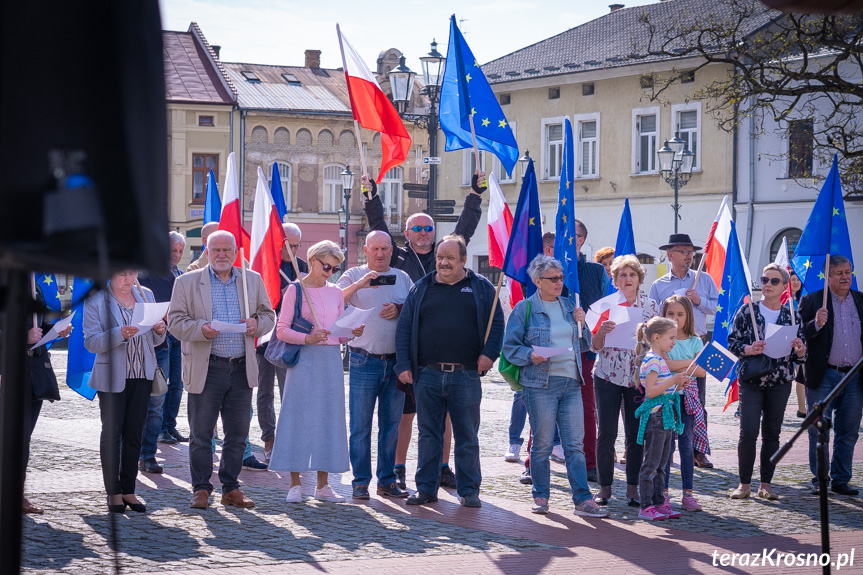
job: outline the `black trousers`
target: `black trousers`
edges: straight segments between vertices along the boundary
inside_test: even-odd
[[[100,442],[100,456],[104,485],[108,495],[127,494],[134,494],[138,469],[137,465],[141,450],[142,434],[148,410],[152,381],[144,379],[127,379],[125,389],[120,392],[98,392],[102,427]]]
[[[618,422],[621,415],[621,400],[623,404],[623,418],[626,441],[626,470],[627,484],[638,487],[639,481],[639,472],[642,464],[643,446],[637,443],[639,421],[634,414],[641,400],[637,403],[635,398],[642,397],[636,387],[629,388],[616,385],[598,377],[594,377],[594,388],[597,410],[598,433],[596,455],[599,486],[611,486],[613,481],[615,443],[618,435]]]
[[[739,384],[740,430],[738,445],[739,477],[740,483],[746,485],[751,483],[756,455],[756,444],[760,427],[762,443],[760,457],[760,479],[762,483],[771,483],[776,466],[770,462],[770,458],[779,448],[779,439],[785,410],[791,390],[791,381],[763,389],[757,384]]]

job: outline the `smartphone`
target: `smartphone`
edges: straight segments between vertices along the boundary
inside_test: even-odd
[[[382,275],[384,276],[379,276],[370,280],[370,286],[392,286],[396,284],[397,279],[395,275]]]

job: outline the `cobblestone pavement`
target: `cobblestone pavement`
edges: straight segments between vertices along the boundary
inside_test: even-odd
[[[484,381],[480,441],[483,471],[482,510],[460,508],[454,492],[441,490],[441,502],[426,508],[405,507],[404,502],[375,498],[368,502],[322,503],[309,497],[302,505],[284,503],[289,478],[276,472],[242,472],[243,491],[257,503],[253,510],[238,510],[215,503],[206,511],[189,510],[188,444],[161,445],[158,458],[165,468],[164,475],[139,474],[139,493],[150,512],[115,516],[117,543],[112,542],[110,519],[106,512],[98,453],[100,427],[98,401],[89,402],[64,389],[62,401],[45,405],[33,438],[26,490],[29,498],[47,509],[43,516],[25,516],[23,564],[25,573],[110,573],[116,557],[124,573],[166,572],[269,573],[321,572],[428,573],[461,571],[505,573],[568,572],[688,572],[713,570],[712,551],[750,552],[772,547],[809,554],[818,550],[818,499],[808,493],[807,440],[794,447],[778,468],[773,484],[782,497],[778,503],[759,500],[730,501],[727,494],[737,485],[736,424],[732,409],[722,413],[724,387],[714,381],[707,387],[713,470],[696,469],[695,494],[705,511],[653,526],[634,520],[638,510],[625,506],[625,475],[617,465],[608,521],[574,517],[564,465],[552,463],[551,514],[542,517],[530,513],[531,489],[517,482],[524,465],[504,462],[512,393],[495,371]],[[856,544],[859,565],[863,565],[863,498],[830,495],[830,520],[835,552],[847,552]],[[783,442],[799,427],[793,393],[783,426]],[[334,489],[349,497],[351,476],[331,476]],[[671,494],[679,502],[681,478],[676,464],[672,467]],[[253,417],[251,436],[255,452],[261,456],[260,428]],[[863,475],[863,451],[859,445],[855,455],[854,478]],[[62,382],[66,355],[56,352],[53,361]],[[416,464],[415,440],[408,457],[408,485]],[[185,393],[180,416],[180,430],[186,434]],[[304,493],[312,494],[314,477],[304,477]],[[616,451],[623,452],[622,429]],[[759,570],[734,568],[739,574]]]

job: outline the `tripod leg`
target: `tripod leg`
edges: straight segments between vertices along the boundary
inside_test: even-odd
[[[817,466],[817,473],[819,485],[821,537],[822,554],[830,554],[830,549],[828,504],[828,499],[827,490],[829,475],[829,444],[830,422],[822,417],[816,424],[819,431],[819,436],[816,448]],[[829,562],[823,569],[823,573],[827,574],[831,572]]]

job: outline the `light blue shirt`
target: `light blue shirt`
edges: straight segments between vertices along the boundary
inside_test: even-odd
[[[698,285],[695,289],[701,300],[698,306],[693,305],[695,329],[697,335],[702,336],[707,335],[706,316],[716,314],[718,302],[718,291],[712,277],[704,271],[699,278]],[[689,268],[684,278],[677,278],[671,271],[655,281],[652,285],[648,296],[659,304],[679,290],[692,288],[696,272]]]
[[[212,307],[212,319],[232,323],[239,323],[242,318],[237,286],[238,269],[232,268],[232,276],[227,282],[223,282],[215,273],[212,267],[209,267],[211,283]],[[225,358],[232,358],[245,356],[245,335],[234,333],[219,333],[212,341],[211,354]]]

